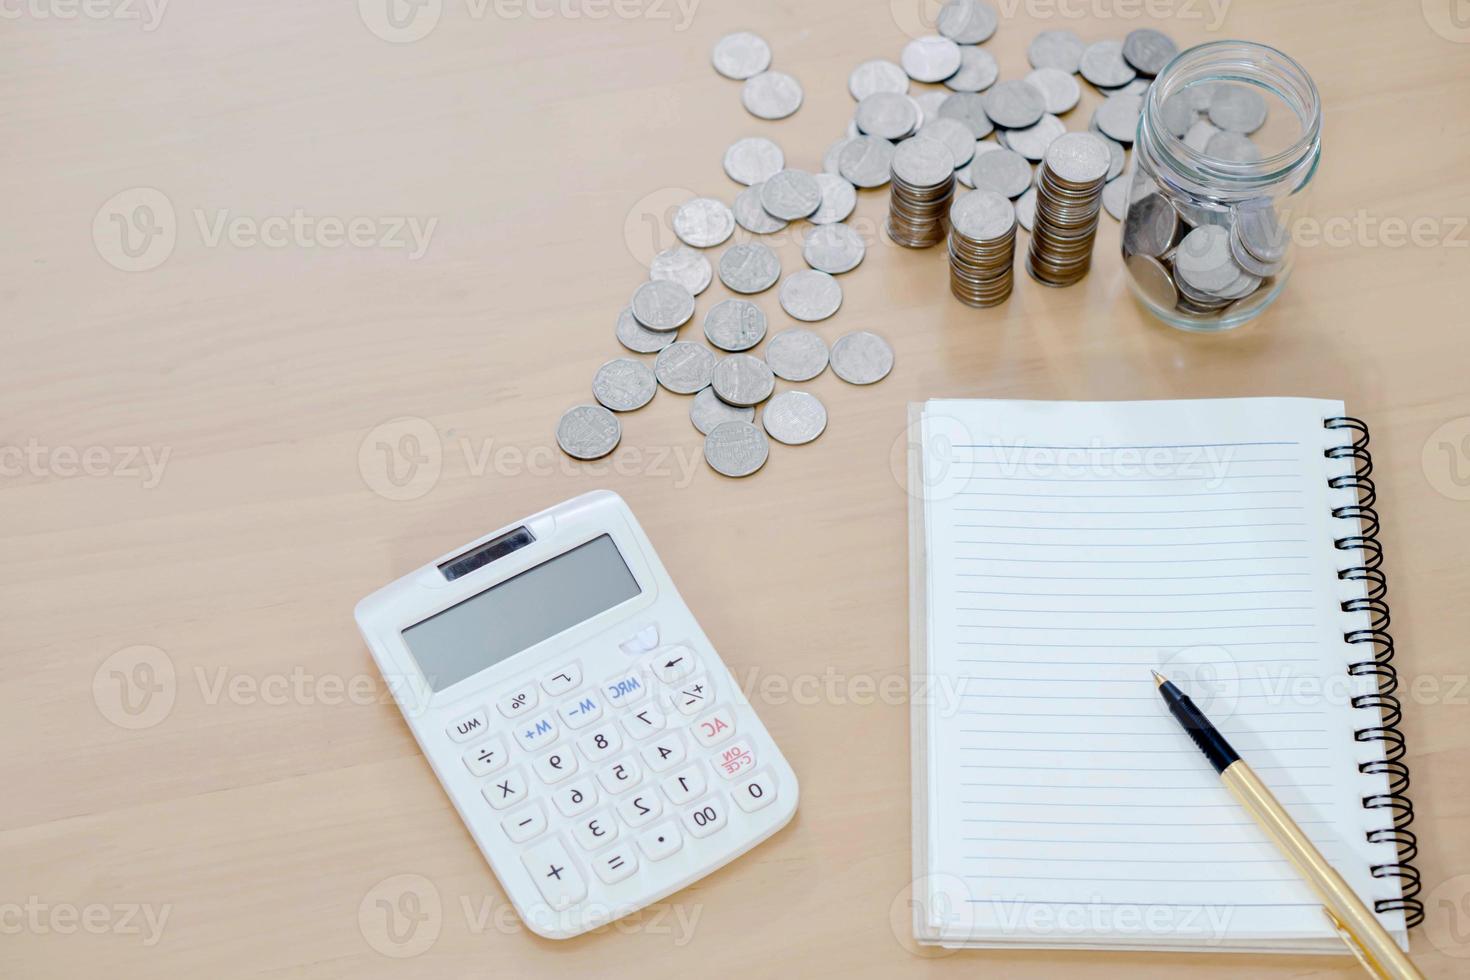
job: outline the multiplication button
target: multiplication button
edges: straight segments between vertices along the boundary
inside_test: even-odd
[[[577,869],[573,859],[559,839],[554,836],[529,848],[522,853],[523,862],[545,900],[554,910],[562,911],[586,898],[587,886]]]
[[[487,801],[495,809],[505,809],[517,804],[527,797],[528,787],[524,776],[518,768],[493,777],[485,786],[482,791]]]

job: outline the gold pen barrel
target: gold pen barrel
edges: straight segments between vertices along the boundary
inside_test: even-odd
[[[1236,760],[1221,772],[1221,780],[1237,800],[1253,817],[1318,895],[1334,923],[1355,947],[1354,952],[1370,971],[1387,980],[1424,980],[1422,975],[1374,915],[1326,860],[1245,762]]]

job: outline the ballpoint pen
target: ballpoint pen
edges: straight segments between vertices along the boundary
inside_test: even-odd
[[[1151,672],[1167,707],[1220,775],[1223,784],[1288,859],[1321,900],[1328,920],[1370,974],[1383,980],[1422,980],[1422,974],[1342,877],[1332,867],[1250,767],[1240,757],[1192,700],[1157,671]]]

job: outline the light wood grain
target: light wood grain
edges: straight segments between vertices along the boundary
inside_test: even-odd
[[[0,745],[0,904],[167,908],[162,938],[5,924],[0,973],[16,977],[927,976],[1356,977],[1351,959],[1077,953],[914,953],[889,924],[910,879],[908,705],[890,692],[907,674],[905,494],[893,473],[907,402],[928,397],[1129,398],[1260,395],[1338,396],[1372,423],[1401,669],[1442,689],[1405,707],[1426,892],[1470,869],[1463,756],[1470,744],[1464,680],[1470,503],[1447,496],[1449,457],[1420,455],[1441,424],[1470,416],[1463,328],[1468,236],[1430,247],[1352,244],[1306,249],[1287,295],[1261,322],[1226,337],[1188,336],[1149,322],[1125,295],[1112,222],[1103,225],[1094,272],[1076,288],[1048,292],[1023,277],[1006,307],[976,313],[949,298],[943,256],[875,243],[822,336],[872,328],[892,339],[898,366],[883,384],[859,390],[827,374],[810,385],[831,411],[828,433],[808,448],[777,447],[756,479],[728,482],[704,468],[685,400],[664,393],[631,417],[611,466],[573,467],[554,451],[553,425],[616,347],[613,321],[668,233],[644,222],[689,191],[734,197],[719,161],[728,142],[747,133],[776,137],[793,165],[813,169],[852,113],[845,76],[861,59],[897,56],[919,2],[699,3],[685,30],[674,20],[471,16],[464,0],[445,0],[439,27],[417,43],[388,44],[367,30],[352,2],[170,4],[155,31],[125,19],[10,17],[0,23],[0,176],[9,193],[0,244],[5,350],[0,362],[0,445],[43,449],[45,464],[0,478]],[[350,617],[356,599],[440,552],[528,512],[600,485],[622,493],[804,782],[798,818],[772,841],[623,929],[553,945],[479,909],[506,902],[384,692]],[[1316,214],[1452,223],[1470,212],[1470,48],[1434,33],[1417,3],[1237,2],[1217,32],[1182,16],[1158,24],[1185,43],[1235,35],[1277,44],[1304,62],[1320,84],[1328,119]],[[260,218],[272,215],[438,219],[427,254],[417,261],[395,249],[209,246],[194,211]],[[92,238],[93,217],[111,196],[135,186],[161,190],[178,214],[178,244],[159,268],[129,274],[107,264]],[[786,122],[757,122],[707,60],[718,35],[748,26],[771,40],[777,65],[803,81],[807,104]],[[381,422],[425,418],[438,434],[443,473],[428,494],[399,502],[373,492],[359,468],[359,446]],[[161,649],[176,672],[176,699],[165,719],[137,731],[113,725],[94,695],[94,677],[114,653],[139,644]],[[423,875],[444,903],[437,942],[406,961],[375,951],[359,924],[359,906],[382,880]],[[1094,41],[1145,22],[1098,16],[1133,7],[1099,2],[1068,21],[1022,3],[988,46],[1013,78],[1036,30],[1069,26]],[[66,448],[169,452],[162,477],[68,475]],[[310,688],[277,698],[214,686],[299,678],[368,687],[366,699]],[[1449,978],[1465,967],[1419,934],[1413,951],[1427,974]],[[887,196],[866,192],[853,222],[876,229]],[[779,693],[799,677],[821,680],[816,698]],[[1089,93],[1067,122],[1082,129],[1097,98]],[[1444,936],[1450,911],[1431,903],[1431,926]],[[796,244],[785,242],[784,267],[801,267]],[[788,321],[766,295],[774,330]]]

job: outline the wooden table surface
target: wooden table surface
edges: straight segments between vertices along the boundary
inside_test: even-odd
[[[772,136],[794,166],[814,170],[851,115],[847,72],[866,58],[892,57],[936,10],[915,0],[888,3],[660,0],[437,0],[390,21],[381,2],[150,4],[137,0],[29,0],[5,5],[0,28],[0,175],[9,192],[0,243],[5,349],[0,361],[0,580],[4,613],[0,649],[0,973],[7,977],[947,976],[1356,977],[1351,959],[1026,951],[918,952],[906,938],[910,871],[905,494],[899,482],[906,403],[930,397],[1127,399],[1260,395],[1334,396],[1371,422],[1399,652],[1429,924],[1414,936],[1415,957],[1430,976],[1464,975],[1470,948],[1466,661],[1470,455],[1464,288],[1470,255],[1470,35],[1445,2],[1156,2],[1156,23],[1122,0],[1009,0],[989,49],[1013,78],[1036,31],[1069,26],[1091,42],[1152,22],[1185,43],[1240,36],[1284,47],[1320,84],[1328,122],[1313,211],[1332,240],[1302,249],[1296,279],[1264,320],[1226,336],[1188,336],[1147,320],[1125,292],[1112,219],[1104,219],[1093,273],[1078,287],[1049,292],[1023,277],[1005,307],[975,312],[951,300],[942,251],[906,252],[876,237],[887,194],[864,192],[853,221],[873,242],[823,337],[868,327],[891,339],[898,366],[881,385],[851,388],[827,373],[809,386],[830,408],[829,430],[808,448],[776,447],[756,478],[731,482],[706,469],[684,399],[665,393],[624,421],[622,446],[602,465],[573,465],[554,448],[553,425],[618,348],[612,328],[654,251],[670,244],[668,208],[696,192],[733,199],[721,154],[740,135]],[[599,486],[621,492],[803,781],[802,807],[790,826],[746,857],[620,926],[558,945],[525,932],[418,751],[351,620],[357,599],[438,554],[514,518]],[[806,90],[802,110],[780,123],[756,121],[708,61],[713,40],[740,27],[759,31]],[[1083,129],[1097,96],[1089,91],[1067,125]],[[770,293],[758,298],[777,329],[789,324]],[[779,248],[787,271],[802,265],[789,235]]]

